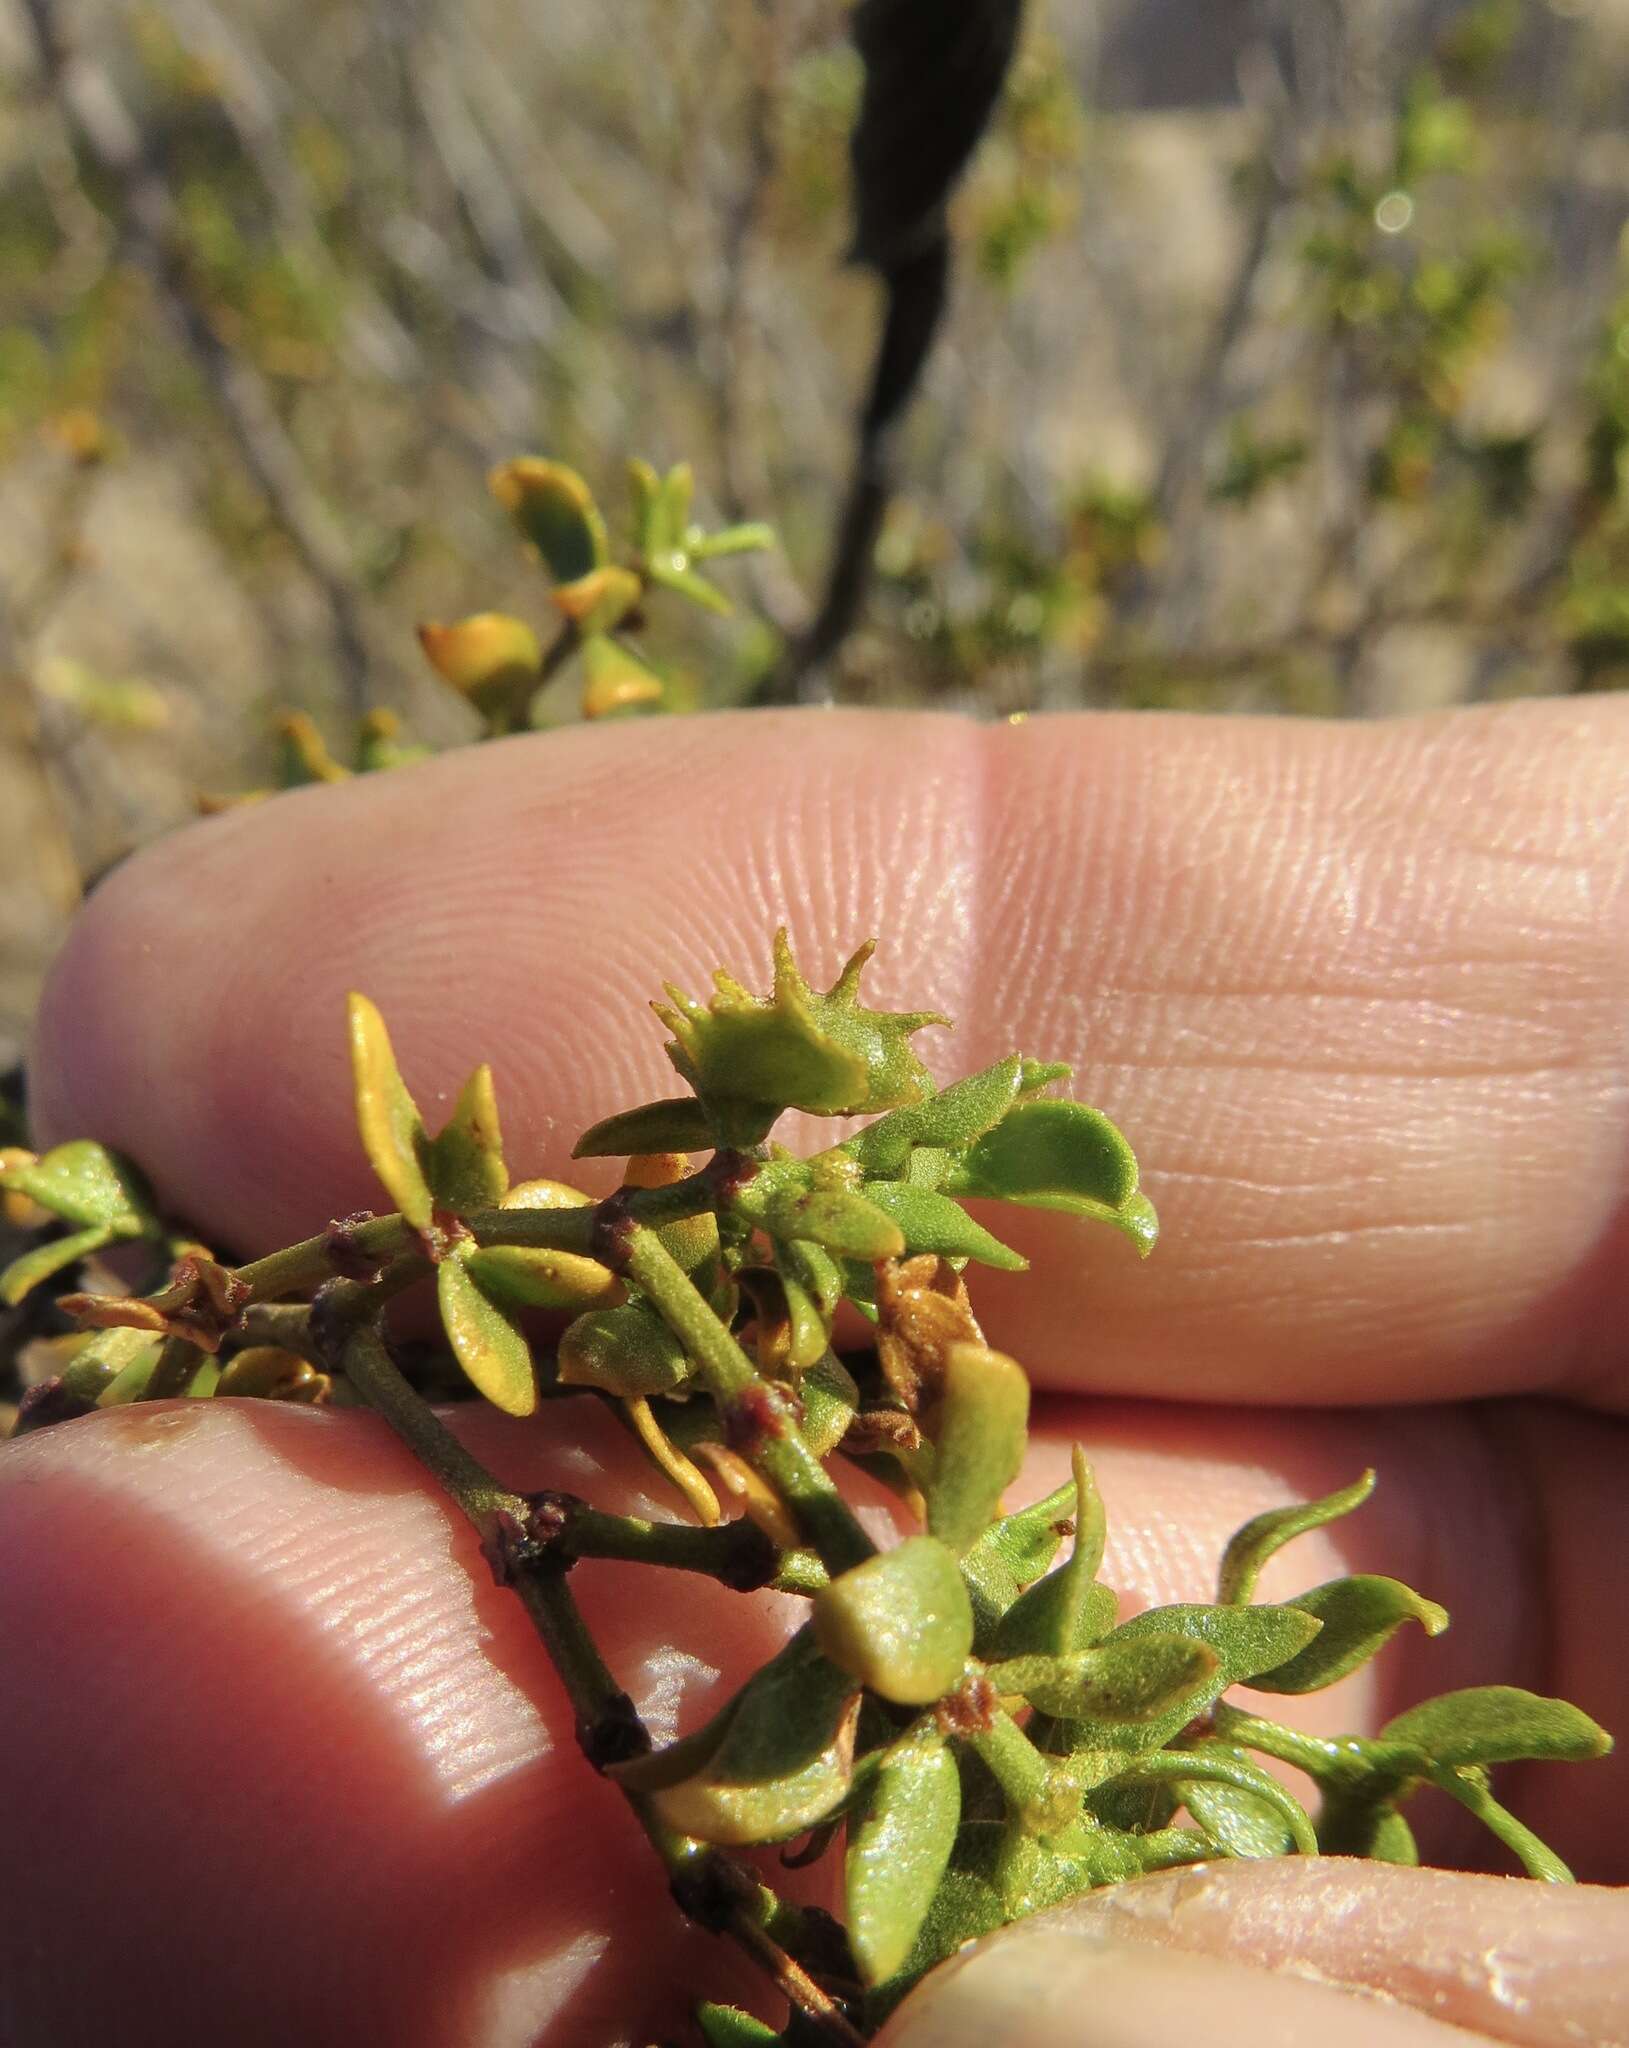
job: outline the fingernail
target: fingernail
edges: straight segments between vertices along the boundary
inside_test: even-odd
[[[1275,1973],[1220,1958],[1148,1946],[1119,1946],[1088,1934],[1043,1927],[1019,1927],[971,1951],[930,1980],[902,2009],[885,2038],[886,2048],[1163,2048],[1192,2039],[1210,2048],[1445,2048],[1468,2048],[1491,2038],[1444,2026],[1412,2008],[1303,1977]]]

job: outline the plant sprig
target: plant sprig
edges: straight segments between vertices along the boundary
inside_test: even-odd
[[[1002,1509],[1026,1453],[1029,1387],[1020,1366],[985,1343],[966,1289],[969,1267],[1026,1264],[963,1205],[973,1198],[1046,1208],[1110,1225],[1146,1255],[1158,1230],[1127,1141],[1101,1112],[1048,1092],[1069,1070],[1016,1054],[939,1091],[911,1044],[939,1016],[871,1010],[859,1000],[868,944],[825,991],[809,985],[782,931],[764,998],[721,972],[706,1003],[667,988],[668,1056],[690,1092],[619,1114],[585,1132],[576,1155],[625,1158],[621,1187],[601,1202],[556,1180],[510,1180],[490,1070],[477,1068],[439,1133],[427,1130],[374,1005],[353,995],[349,1023],[358,1129],[394,1211],[346,1218],[299,1245],[231,1269],[193,1245],[147,1295],[65,1297],[88,1330],[58,1376],[26,1403],[20,1429],[132,1400],[184,1395],[362,1402],[384,1416],[474,1525],[497,1579],[518,1595],[571,1701],[584,1756],[621,1787],[688,1914],[731,1936],[765,1966],[796,2012],[787,2040],[850,2042],[867,2036],[924,1972],[966,1940],[1092,1887],[1205,1858],[1337,1851],[1407,1864],[1419,1855],[1403,1807],[1426,1787],[1467,1806],[1532,1877],[1567,1882],[1563,1863],[1493,1796],[1491,1771],[1512,1760],[1599,1757],[1610,1739],[1577,1708],[1505,1686],[1474,1687],[1410,1708],[1371,1737],[1313,1738],[1230,1703],[1232,1686],[1296,1695],[1335,1683],[1411,1622],[1436,1635],[1447,1613],[1397,1580],[1357,1574],[1272,1604],[1254,1598],[1261,1570],[1281,1546],[1361,1506],[1374,1474],[1323,1500],[1258,1516],[1226,1546],[1215,1602],[1154,1608],[1125,1621],[1101,1575],[1105,1516],[1080,1447],[1067,1486],[1026,1508]],[[706,1724],[659,1749],[596,1646],[571,1593],[570,1570],[582,1556],[705,1574],[742,1593],[772,1586],[808,1599],[805,1624]],[[505,1489],[453,1434],[393,1353],[382,1316],[399,1292],[433,1283],[449,1357],[471,1389],[516,1418],[566,1394],[608,1402],[677,1496],[670,1522],[613,1514],[566,1495]],[[7,1300],[117,1238],[171,1242],[131,1170],[98,1145],[10,1156],[0,1186],[71,1225],[0,1275]],[[844,1930],[781,1899],[731,1852],[803,1840],[799,1861],[834,1851],[843,1841]],[[879,1551],[833,1477],[836,1459],[859,1459],[892,1484],[912,1533]],[[874,1120],[806,1159],[770,1139],[786,1109]],[[783,2038],[734,2009],[703,2005],[698,2023],[716,2048]],[[1318,1789],[1310,1812],[1260,1761],[1296,1764]],[[536,1309],[571,1317],[552,1350],[533,1340]],[[845,1313],[873,1326],[870,1350],[837,1349]]]

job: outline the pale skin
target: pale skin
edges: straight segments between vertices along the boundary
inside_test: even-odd
[[[378,1002],[431,1119],[477,1057],[493,1061],[514,1170],[609,1183],[568,1163],[572,1136],[609,1111],[674,1089],[644,1003],[665,976],[696,992],[716,963],[762,983],[771,928],[784,919],[814,976],[877,932],[871,1001],[957,1015],[961,1030],[916,1041],[941,1080],[1016,1049],[1077,1062],[1076,1088],[1132,1137],[1165,1231],[1147,1266],[1119,1238],[1029,1216],[1009,1225],[1036,1272],[978,1280],[980,1314],[1039,1383],[1034,1479],[1054,1484],[1076,1435],[1099,1469],[1126,1606],[1207,1595],[1221,1542],[1250,1513],[1380,1469],[1376,1503],[1283,1555],[1267,1590],[1292,1590],[1352,1568],[1393,1572],[1452,1610],[1448,1636],[1408,1643],[1301,1718],[1362,1730],[1423,1693],[1496,1679],[1566,1696],[1628,1735],[1629,1377],[1629,701],[1507,707],[1374,727],[1091,716],[989,730],[934,717],[792,714],[646,724],[522,740],[240,811],[159,844],[108,880],[71,934],[42,1007],[32,1073],[42,1138],[95,1134],[141,1160],[165,1201],[245,1257],[309,1233],[333,1214],[380,1205],[350,1122],[342,1000],[355,987]],[[753,1986],[719,1943],[681,1926],[620,1800],[575,1755],[565,1706],[517,1607],[488,1582],[464,1527],[371,1417],[227,1406],[122,1410],[40,1434],[0,1456],[0,1710],[12,1735],[0,1941],[0,2039],[8,2043],[378,2041],[405,2048],[588,2048],[675,2033],[681,1988],[727,1998]],[[1176,1915],[1150,1893],[1130,1938],[1230,1954],[1238,2013],[1276,2010],[1286,1962],[1411,2002],[1421,2041],[1629,2042],[1629,1895],[1628,1755],[1510,1778],[1505,1794],[1591,1884],[1582,1892],[1337,1866],[1238,1867]],[[579,1588],[616,1669],[686,1725],[786,1627],[788,1613],[680,1577],[583,1566]],[[481,1454],[518,1485],[562,1484],[613,1506],[658,1489],[610,1424],[572,1409],[529,1424],[471,1415]],[[1491,1927],[1526,1984],[1520,2011],[1453,1959],[1488,1953]],[[1053,2048],[1060,2022],[1041,2013],[1000,2038]],[[1450,1821],[1427,1840],[1450,1859],[1478,1852]]]

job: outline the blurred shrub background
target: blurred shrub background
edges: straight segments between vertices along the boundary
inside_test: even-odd
[[[628,456],[693,461],[706,520],[770,519],[784,551],[735,566],[733,619],[665,618],[652,639],[682,701],[747,704],[773,690],[777,660],[816,602],[875,329],[877,288],[845,267],[848,137],[861,81],[838,0],[0,0],[0,999],[0,1053],[19,1044],[42,964],[86,876],[192,809],[196,796],[268,779],[276,708],[307,710],[339,750],[365,707],[389,706],[432,745],[467,737],[474,720],[419,655],[414,624],[495,608],[546,618],[538,579],[483,485],[491,464],[528,450],[569,461],[613,504]],[[838,699],[1016,712],[1083,703],[1365,713],[1629,680],[1629,0],[1035,0],[997,124],[957,200],[954,313],[910,422],[866,621],[817,680]]]

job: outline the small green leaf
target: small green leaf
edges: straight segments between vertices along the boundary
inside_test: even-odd
[[[1019,1100],[995,1126],[971,1145],[946,1182],[950,1193],[990,1197],[1106,1221],[1129,1236],[1144,1255],[1151,1248],[1158,1229],[1152,1207],[1139,1191],[1137,1163],[1129,1145],[1114,1124],[1099,1111],[1067,1099]]]
[[[1486,1686],[1455,1691],[1436,1697],[1394,1718],[1380,1730],[1381,1739],[1410,1744],[1437,1765],[1461,1766],[1531,1759],[1578,1761],[1601,1757],[1612,1749],[1612,1738],[1585,1713],[1564,1701],[1505,1686]]]
[[[710,1753],[699,1769],[675,1783],[656,1786],[649,1794],[650,1806],[667,1825],[706,1841],[733,1847],[787,1839],[822,1821],[844,1800],[852,1780],[854,1725],[860,1692],[853,1679],[820,1654],[807,1627],[752,1680],[693,1743]],[[619,1781],[638,1791],[662,1774],[663,1754],[612,1770]]]
[[[1204,1745],[1189,1751],[1166,1751],[1138,1757],[1123,1775],[1124,1781],[1169,1784],[1186,1800],[1188,1787],[1214,1781],[1246,1793],[1274,1811],[1289,1831],[1298,1853],[1318,1854],[1318,1840],[1310,1818],[1290,1793],[1265,1771],[1247,1759],[1228,1753],[1224,1747]]]
[[[950,1861],[961,1813],[961,1784],[955,1759],[931,1719],[923,1719],[887,1748],[856,1810],[850,1815],[845,1874],[848,1935],[864,1982],[873,1986],[894,1976],[908,1960]]]
[[[1075,1722],[1137,1723],[1191,1702],[1217,1673],[1221,1662],[1213,1648],[1188,1636],[1148,1634],[1065,1655],[1022,1656],[990,1665],[988,1675],[999,1691],[1019,1693],[1042,1713]]]
[[[149,1338],[146,1347],[123,1365],[98,1396],[96,1405],[99,1409],[131,1404],[142,1399],[159,1361],[162,1344]]]
[[[917,1103],[890,1112],[845,1141],[840,1149],[858,1161],[866,1175],[893,1179],[901,1172],[912,1149],[919,1146],[948,1149],[960,1149],[996,1124],[1016,1099],[1024,1062],[1016,1054]]]
[[[1396,1580],[1375,1575],[1358,1575],[1332,1581],[1283,1604],[1315,1616],[1323,1627],[1305,1650],[1273,1670],[1258,1676],[1255,1683],[1259,1690],[1286,1694],[1307,1693],[1335,1683],[1372,1657],[1406,1621],[1417,1621],[1431,1637],[1448,1628],[1447,1611]]]
[[[860,1397],[855,1380],[838,1358],[829,1351],[805,1372],[798,1392],[804,1408],[802,1434],[815,1455],[824,1460],[839,1446],[858,1408]]]
[[[1149,1636],[1182,1635],[1209,1647],[1219,1660],[1212,1675],[1186,1703],[1152,1719],[1091,1728],[1089,1746],[1138,1754],[1166,1743],[1185,1723],[1233,1684],[1253,1681],[1299,1652],[1316,1636],[1320,1625],[1314,1616],[1287,1606],[1216,1607],[1184,1604],[1146,1610],[1118,1627],[1098,1647],[1100,1653]]]
[[[401,1077],[386,1026],[377,1008],[367,997],[353,992],[348,999],[348,1019],[357,1124],[368,1159],[405,1220],[418,1231],[429,1229],[435,1203],[421,1162],[428,1140],[416,1106]]]
[[[1330,1523],[1362,1506],[1374,1492],[1375,1472],[1369,1468],[1354,1484],[1313,1502],[1271,1510],[1257,1516],[1240,1528],[1228,1543],[1221,1562],[1217,1598],[1223,1605],[1250,1601],[1261,1570],[1269,1558],[1295,1537]]]
[[[662,524],[663,512],[662,480],[652,464],[641,458],[631,458],[627,465],[634,541],[642,555],[653,548],[671,546],[675,537],[668,534]]]
[[[1215,1779],[1191,1779],[1177,1787],[1193,1821],[1230,1856],[1250,1860],[1286,1855],[1295,1849],[1294,1835],[1275,1803],[1238,1786]]]
[[[499,1204],[508,1187],[491,1067],[483,1064],[469,1076],[446,1126],[425,1149],[423,1167],[435,1207],[463,1215]]]
[[[822,1247],[812,1241],[792,1239],[778,1243],[775,1252],[776,1262],[785,1275],[798,1281],[807,1292],[817,1311],[828,1327],[844,1292],[844,1274],[834,1258]]]
[[[961,1567],[973,1598],[976,1626],[975,1647],[980,1655],[990,1654],[993,1637],[1000,1621],[1022,1590],[1041,1577],[1052,1563],[1070,1523],[1076,1493],[1072,1481],[1046,1497],[989,1525],[962,1556]]]
[[[538,1397],[534,1366],[526,1340],[505,1311],[483,1295],[458,1255],[444,1257],[437,1268],[437,1289],[441,1320],[449,1342],[463,1372],[484,1396],[505,1413],[521,1417],[534,1411]]]
[[[695,560],[701,561],[745,553],[772,550],[777,544],[774,528],[764,522],[746,522],[719,529],[710,534],[704,534],[692,543],[691,552]]]
[[[158,1355],[159,1341],[146,1332],[128,1328],[115,1328],[96,1332],[88,1343],[75,1352],[61,1375],[66,1392],[98,1403],[120,1374],[133,1364],[144,1364],[150,1369]]]
[[[1445,1768],[1432,1771],[1430,1780],[1465,1806],[1517,1857],[1528,1876],[1543,1882],[1570,1884],[1575,1881],[1571,1870],[1554,1851],[1495,1799],[1477,1772]]]
[[[115,1232],[106,1225],[82,1230],[36,1245],[13,1260],[0,1274],[0,1303],[15,1308],[34,1287],[53,1274],[100,1249],[113,1240]]]
[[[0,1190],[24,1194],[65,1221],[84,1227],[102,1227],[117,1236],[137,1236],[155,1227],[150,1194],[137,1171],[109,1149],[91,1140],[77,1140],[56,1146],[28,1164],[0,1170]]]
[[[691,1363],[681,1344],[656,1313],[641,1301],[587,1313],[572,1321],[561,1338],[558,1351],[558,1379],[562,1385],[591,1387],[625,1399],[669,1393],[691,1376]]]
[[[489,477],[490,488],[528,543],[536,549],[556,582],[570,584],[605,563],[610,556],[603,519],[583,478],[565,465],[539,458],[521,458],[498,466]]]
[[[661,484],[661,514],[665,532],[672,537],[672,544],[677,545],[685,540],[689,532],[691,510],[694,499],[694,475],[690,462],[679,462],[671,467]]]
[[[817,1643],[830,1660],[880,1696],[903,1705],[930,1705],[960,1684],[974,1635],[970,1599],[953,1554],[932,1536],[913,1537],[838,1576],[814,1601],[811,1620]]]
[[[977,1540],[1000,1506],[1002,1494],[1018,1476],[1028,1438],[1029,1386],[1023,1367],[1000,1351],[989,1351],[981,1344],[953,1344],[947,1352],[939,1393],[939,1428],[933,1451],[933,1468],[926,1485],[928,1530],[959,1555]]]
[[[696,2007],[696,2021],[709,2048],[772,2048],[782,2037],[764,2022],[736,2007],[704,2002]]]
[[[646,570],[652,582],[665,588],[703,609],[720,616],[731,616],[734,608],[729,598],[691,566],[692,556],[686,549],[676,548],[649,553],[645,559]]]
[[[704,1107],[694,1096],[656,1101],[597,1122],[578,1139],[572,1158],[635,1156],[639,1154],[712,1150],[718,1143]]]
[[[1114,1625],[1118,1606],[1112,1590],[1095,1584],[1106,1535],[1104,1509],[1082,1449],[1077,1443],[1071,1454],[1075,1494],[1074,1535],[1069,1559],[1016,1600],[1003,1617],[994,1640],[993,1655],[1010,1656],[1032,1653],[1060,1655],[1087,1648]]]
[[[778,1240],[807,1240],[838,1256],[870,1262],[903,1254],[907,1246],[900,1228],[889,1212],[863,1195],[838,1189],[800,1193],[789,1191],[770,1200],[764,1212],[764,1225]]]
[[[865,1199],[893,1219],[902,1234],[907,1253],[931,1253],[950,1258],[974,1258],[991,1267],[1011,1271],[1026,1271],[1029,1262],[982,1227],[956,1202],[943,1193],[898,1182],[872,1180],[865,1184]]]

